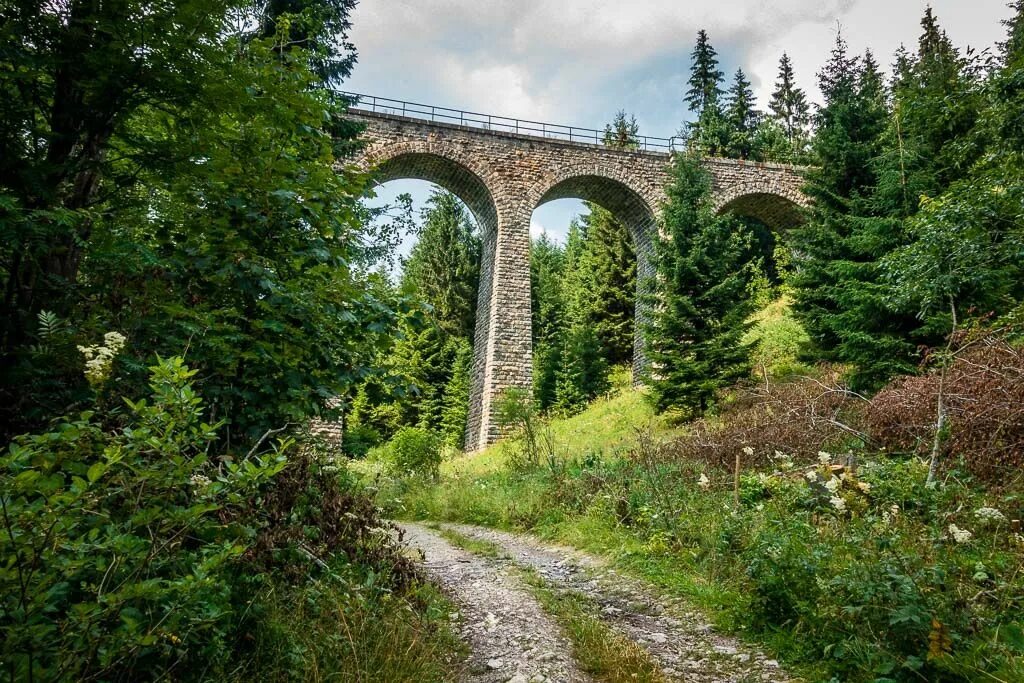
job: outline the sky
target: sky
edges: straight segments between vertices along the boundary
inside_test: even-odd
[[[827,59],[839,29],[855,53],[870,48],[880,63],[887,66],[899,45],[916,46],[925,7],[930,4],[954,43],[962,48],[989,49],[1006,34],[1000,21],[1012,15],[1004,0],[799,0],[362,0],[353,12],[351,38],[358,52],[358,65],[343,87],[354,92],[539,121],[601,129],[621,108],[637,117],[641,134],[663,137],[675,135],[689,117],[682,99],[696,32],[706,29],[728,80],[739,66],[747,75],[764,110],[777,75],[778,59],[785,50],[793,61],[798,83],[814,102],[820,98],[815,75]],[[536,209],[530,230],[563,241],[571,216],[584,211],[581,201],[559,199]],[[418,181],[397,181],[381,186],[374,204],[389,203],[398,193],[409,192],[420,206],[429,194],[429,185]]]

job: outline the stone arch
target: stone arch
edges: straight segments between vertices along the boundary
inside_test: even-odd
[[[485,235],[493,232],[497,226],[497,204],[488,181],[494,176],[490,169],[453,145],[428,140],[387,144],[369,148],[363,158],[364,169],[372,172],[376,181],[382,184],[391,180],[408,179],[422,180],[433,183],[455,194],[470,210]]]
[[[808,204],[807,198],[795,187],[770,180],[756,180],[736,183],[729,186],[715,196],[714,208],[717,213],[733,213],[758,219],[770,228],[777,231],[802,223],[804,219],[802,211]]]
[[[656,233],[656,212],[663,200],[664,194],[661,188],[631,176],[624,166],[619,164],[578,164],[566,166],[538,181],[528,192],[522,208],[524,215],[519,219],[528,224],[535,209],[542,204],[559,199],[574,198],[594,203],[609,211],[629,229],[634,245],[637,261],[637,289],[635,301],[635,317],[633,358],[634,382],[639,384],[646,366],[643,338],[641,331],[649,316],[642,296],[653,274],[653,240]]]

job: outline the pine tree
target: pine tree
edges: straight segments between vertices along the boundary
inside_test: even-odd
[[[710,42],[706,30],[700,29],[697,36],[697,43],[691,55],[691,75],[688,82],[689,88],[686,94],[685,99],[689,106],[690,111],[700,114],[711,108],[717,108],[720,97],[723,93],[721,86],[724,75],[718,68],[717,54]]]
[[[728,143],[728,152],[730,157],[745,159],[750,157],[753,146],[753,136],[761,117],[760,113],[756,108],[751,84],[741,69],[737,69],[727,97],[725,114],[729,132]]]
[[[586,226],[586,261],[592,285],[587,298],[589,305],[583,313],[582,321],[592,327],[600,344],[602,355],[609,366],[631,362],[633,347],[636,281],[636,255],[628,228],[608,211],[594,204],[588,204],[589,214],[581,220]]]
[[[615,149],[626,150],[631,150],[639,148],[639,126],[634,116],[626,114],[625,110],[620,110],[616,115],[612,123],[606,125],[603,138],[604,144]]]
[[[471,387],[471,374],[473,362],[473,345],[466,339],[456,338],[452,343],[454,347],[454,360],[449,381],[443,390],[442,407],[439,428],[446,443],[455,448],[463,449],[467,421]]]
[[[796,86],[794,70],[789,56],[784,52],[780,60],[778,77],[769,105],[772,116],[782,127],[794,155],[802,154],[805,143],[806,131],[810,118],[810,108],[803,90]]]
[[[418,242],[413,248],[404,266],[401,289],[433,307],[434,318],[446,335],[471,338],[473,334],[477,290],[479,274],[480,243],[467,210],[457,198],[449,192],[435,190],[424,209]]]
[[[793,277],[795,309],[819,352],[826,358],[851,361],[852,350],[844,347],[851,331],[849,302],[844,300],[847,282],[858,275],[864,261],[874,262],[856,238],[862,221],[869,217],[864,198],[872,193],[877,182],[873,161],[880,151],[880,139],[885,127],[887,111],[861,87],[873,81],[873,76],[865,77],[858,59],[849,55],[845,41],[840,33],[828,62],[817,76],[825,101],[816,116],[816,132],[812,151],[819,162],[808,173],[804,192],[814,199],[808,221],[791,232],[797,270]],[[896,357],[903,357],[907,350],[901,346]],[[879,374],[889,373],[893,368],[885,367]],[[889,358],[883,357],[876,360],[885,364]],[[888,315],[879,309],[877,315]]]
[[[750,236],[733,217],[714,214],[710,202],[710,178],[694,158],[678,154],[663,216],[666,238],[658,243],[656,258],[658,286],[651,303],[656,313],[648,334],[648,352],[651,363],[651,385],[658,410],[675,410],[687,416],[703,413],[712,405],[718,391],[749,372],[749,351],[741,342],[752,306],[746,291],[749,275],[742,256],[749,247]]]
[[[566,319],[566,303],[563,289],[564,267],[564,251],[545,236],[533,241],[530,258],[534,357],[534,399],[539,409],[546,410],[556,403],[558,375],[562,365]]]
[[[697,120],[686,125],[687,146],[693,154],[713,156],[724,156],[728,141],[728,128],[720,103],[724,74],[718,67],[717,54],[710,42],[707,33],[702,29],[698,33],[696,46],[692,54],[691,74],[688,82],[689,88],[684,98],[691,112],[697,113]]]

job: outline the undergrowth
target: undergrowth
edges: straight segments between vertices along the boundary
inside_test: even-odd
[[[551,424],[559,457],[533,466],[513,455],[521,445],[512,440],[477,457],[445,464],[438,486],[416,479],[380,479],[378,501],[395,515],[525,530],[607,556],[620,566],[711,611],[718,626],[764,643],[809,680],[863,681],[1024,681],[1024,540],[1019,527],[1024,501],[1019,479],[987,484],[975,478],[963,458],[948,456],[939,485],[926,486],[927,465],[916,455],[882,450],[846,410],[864,401],[833,392],[829,371],[766,391],[794,399],[773,405],[755,392],[733,396],[719,416],[674,433],[648,419],[602,424],[612,405],[628,415],[646,415],[643,395],[629,391],[595,405],[593,411]],[[765,428],[788,407],[783,426]]]

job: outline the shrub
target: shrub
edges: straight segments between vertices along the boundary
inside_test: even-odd
[[[433,478],[438,476],[442,458],[441,441],[436,435],[425,429],[417,427],[405,427],[397,431],[385,448],[385,452],[393,467],[400,472],[424,475]]]
[[[234,513],[256,497],[258,489],[286,465],[283,455],[225,460],[215,467],[205,456],[218,427],[202,421],[203,405],[190,384],[193,373],[176,357],[151,368],[151,401],[126,401],[131,415],[120,430],[104,426],[102,416],[90,413],[58,422],[46,433],[17,437],[0,460],[4,530],[0,537],[0,554],[6,559],[0,567],[0,654],[16,680],[139,680],[153,678],[166,671],[214,671],[224,659],[233,618],[230,572],[256,529]]]
[[[747,446],[754,450],[753,455],[745,455],[742,460],[742,467],[767,465],[776,451],[807,462],[815,460],[819,451],[843,445],[844,440],[857,439],[857,418],[862,401],[838,383],[838,370],[827,366],[818,370],[817,377],[799,377],[787,381],[742,387],[732,402],[725,404],[718,416],[699,419],[692,422],[686,435],[675,440],[661,449],[662,456],[674,459],[703,461],[716,466],[732,469],[735,456]]]
[[[986,336],[974,342],[960,354],[948,369],[945,394],[948,424],[943,444],[944,456],[962,456],[967,469],[987,482],[1004,483],[1019,478],[1024,467],[1024,349],[996,336]],[[923,375],[898,379],[885,388],[872,399],[865,416],[868,428],[873,436],[891,448],[926,454],[931,449],[936,422],[936,409],[940,379],[937,371]],[[953,461],[948,457],[941,463],[948,468]]]
[[[800,321],[792,314],[790,298],[783,296],[765,307],[752,317],[753,325],[744,336],[743,343],[751,345],[751,358],[755,374],[770,377],[780,377],[800,370],[799,357],[810,342],[810,338]]]
[[[378,429],[370,425],[362,424],[357,424],[347,428],[344,433],[342,443],[343,452],[351,458],[358,459],[364,458],[371,449],[381,444],[382,436]]]

